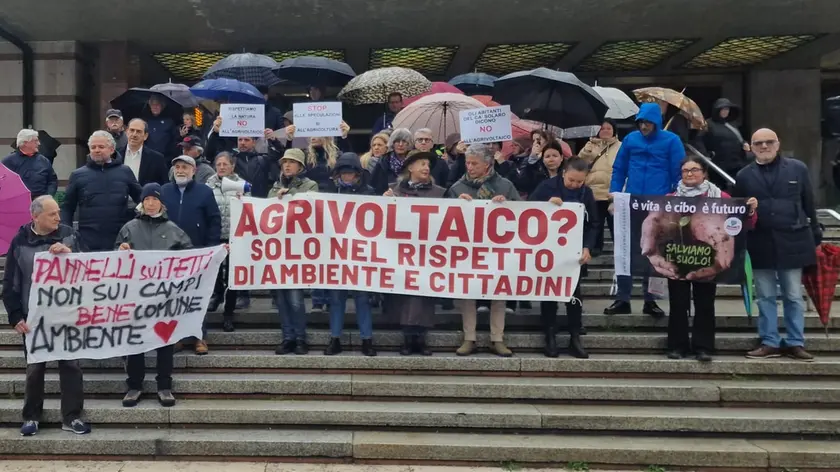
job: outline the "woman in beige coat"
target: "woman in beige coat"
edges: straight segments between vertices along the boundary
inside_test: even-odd
[[[621,145],[616,134],[616,123],[610,119],[605,119],[601,126],[597,137],[592,137],[578,155],[590,164],[591,169],[586,180],[586,185],[593,191],[596,202],[597,212],[597,217],[595,221],[595,229],[597,236],[595,247],[591,256],[595,257],[602,252],[604,241],[604,227],[606,222],[614,238],[613,216],[608,212],[609,202],[609,190],[615,158]]]

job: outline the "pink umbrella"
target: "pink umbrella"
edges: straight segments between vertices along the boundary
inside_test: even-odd
[[[433,82],[430,90],[427,92],[404,99],[404,105],[407,106],[415,102],[421,98],[434,94],[439,93],[451,93],[463,95],[462,91],[456,87],[445,82]]]
[[[5,255],[9,248],[11,241],[18,232],[21,226],[31,221],[29,209],[31,201],[30,193],[18,174],[15,173],[0,163],[0,255]]]
[[[433,137],[435,144],[442,144],[450,133],[460,133],[460,125],[459,112],[485,107],[482,103],[472,98],[462,94],[444,93],[439,93],[426,96],[407,106],[395,116],[392,125],[393,129],[406,128],[413,131],[423,128],[428,128],[432,130]]]

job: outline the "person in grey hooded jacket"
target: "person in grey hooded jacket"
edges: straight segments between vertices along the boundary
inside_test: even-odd
[[[123,226],[116,239],[115,248],[121,250],[152,250],[165,251],[191,249],[193,246],[188,235],[174,223],[168,220],[165,207],[161,203],[161,186],[156,183],[149,183],[142,188],[141,201],[137,208],[138,217]],[[174,345],[168,345],[157,349],[157,372],[158,400],[162,406],[170,407],[175,405],[175,398],[171,392],[174,349]],[[145,355],[141,353],[126,357],[127,386],[128,390],[121,404],[126,407],[132,407],[137,405],[142,395],[142,387],[145,375]]]

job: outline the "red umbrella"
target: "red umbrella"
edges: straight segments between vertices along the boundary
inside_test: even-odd
[[[463,95],[462,91],[456,87],[445,82],[433,82],[430,91],[404,99],[404,105],[407,106],[423,97],[438,93],[453,93]]]
[[[821,321],[825,328],[827,337],[831,305],[833,301],[840,271],[840,247],[823,243],[816,248],[817,258],[817,265],[804,269],[802,280],[808,294],[814,303]]]

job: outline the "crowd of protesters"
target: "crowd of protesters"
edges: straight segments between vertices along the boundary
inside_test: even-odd
[[[26,314],[33,255],[36,251],[175,250],[228,243],[230,200],[243,194],[222,189],[223,179],[248,181],[253,197],[276,198],[307,192],[399,197],[452,198],[467,200],[569,202],[582,203],[586,208],[580,264],[585,275],[587,263],[604,251],[604,230],[613,231],[612,202],[614,192],[656,195],[726,197],[722,185],[715,184],[705,160],[686,155],[683,139],[663,127],[663,112],[658,104],[643,104],[635,120],[635,130],[619,141],[616,122],[606,120],[575,157],[568,144],[542,129],[515,141],[513,153],[504,154],[501,143],[465,145],[456,132],[437,144],[430,129],[391,129],[392,117],[402,109],[402,95],[390,95],[386,112],[374,125],[369,148],[359,155],[350,149],[347,123],[341,124],[341,137],[296,139],[292,115],[275,113],[279,129],[267,128],[261,137],[220,138],[221,117],[215,119],[208,137],[199,137],[188,114],[180,124],[159,116],[161,104],[150,100],[151,120],[134,119],[125,124],[119,109],[106,112],[106,130],[94,132],[88,140],[88,163],[71,173],[61,208],[53,199],[58,183],[49,161],[38,153],[38,132],[22,129],[17,138],[16,151],[2,162],[20,175],[32,193],[32,223],[20,229],[7,256],[3,298],[11,325],[21,334],[27,333]],[[801,270],[812,261],[820,236],[807,169],[801,162],[779,156],[779,138],[770,130],[758,130],[747,144],[727,119],[735,115],[736,106],[725,100],[717,103],[705,147],[724,160],[724,169],[737,173],[737,183],[729,191],[733,197],[747,198],[751,216],[748,246],[754,260],[759,309],[761,345],[746,355],[751,358],[788,356],[805,361],[814,359],[804,349]],[[435,321],[436,298],[402,295],[379,298],[367,291],[312,291],[312,307],[328,311],[331,338],[323,354],[339,355],[347,299],[353,297],[364,356],[375,356],[371,307],[381,302],[384,310],[399,319],[404,337],[400,354],[432,355],[425,337]],[[668,357],[676,359],[692,354],[700,361],[709,362],[714,351],[714,282],[670,281]],[[490,352],[505,358],[514,355],[504,342],[505,317],[528,302],[460,301],[464,337],[456,355],[467,356],[477,351],[477,315],[490,314]],[[276,354],[308,354],[304,290],[280,289],[270,295],[282,322],[283,340]],[[63,394],[71,399],[62,403],[65,428],[79,434],[91,429],[79,419],[81,371],[76,361],[59,362]],[[209,310],[223,309],[223,331],[235,331],[235,311],[249,305],[248,294],[227,289],[227,265],[222,267]],[[23,434],[35,434],[42,407],[44,364],[28,367]],[[583,302],[579,285],[566,308],[570,356],[589,358],[581,338]],[[157,350],[158,400],[165,406],[175,405],[171,379],[173,345]],[[540,303],[546,357],[558,357],[557,302]],[[122,404],[133,407],[141,399],[144,374],[143,355],[127,358],[128,387]],[[631,277],[618,277],[618,296],[605,315],[630,314]],[[783,296],[787,339],[778,336],[776,308],[777,281]],[[665,316],[643,279],[645,313],[658,319]],[[688,315],[692,290],[695,302],[693,337],[689,334]],[[209,349],[205,339],[196,339],[194,354],[206,354]]]

